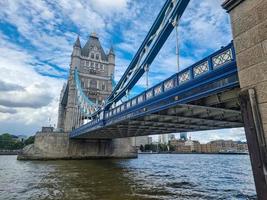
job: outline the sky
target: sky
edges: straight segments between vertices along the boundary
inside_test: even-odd
[[[71,52],[77,35],[79,35],[83,46],[91,33],[96,32],[106,52],[113,46],[115,50],[116,58],[115,80],[118,81],[127,67],[150,28],[163,5],[165,0],[59,0],[55,1],[47,0],[0,0],[0,71],[1,75],[0,84],[0,133],[8,132],[14,134],[32,135],[43,126],[48,125],[50,120],[52,125],[56,124],[60,91],[68,76]],[[191,0],[180,21],[178,31],[179,35],[180,63],[180,70],[185,68],[231,42],[232,38],[231,28],[228,14],[221,8],[222,0]],[[175,49],[175,35],[174,30],[150,67],[149,78],[149,87],[177,72]],[[216,139],[222,139],[245,140],[244,129],[232,129],[192,133],[192,138],[204,142]],[[142,77],[133,91],[132,96],[145,89],[145,77]]]

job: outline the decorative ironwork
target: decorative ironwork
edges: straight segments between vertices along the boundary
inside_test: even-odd
[[[149,98],[153,97],[153,90],[148,90],[150,91],[146,92],[146,99],[151,99]]]
[[[164,44],[166,40],[169,36],[174,26],[170,26],[171,22],[173,24],[179,20],[183,13],[186,7],[190,0],[186,0],[180,1],[173,0],[171,1],[166,1],[166,2],[155,22],[153,24],[148,34],[131,62],[126,71],[119,82],[116,87],[112,92],[112,93],[109,97],[105,107],[110,107],[115,100],[116,102],[125,95],[126,91],[131,89],[137,82],[141,77],[146,70],[139,70],[148,65],[153,61],[155,57],[158,53],[160,49],[157,44]]]
[[[127,102],[127,108],[130,108],[131,106],[131,101]]]
[[[212,60],[214,69],[215,68],[217,68],[228,62],[229,62],[233,59],[232,50],[230,49],[227,50],[218,55],[213,57]]]
[[[208,71],[209,69],[208,65],[208,61],[204,61],[206,62],[202,63],[199,65],[193,68],[194,76],[195,77],[200,75]]]
[[[164,83],[164,91],[166,91],[174,87],[174,83],[173,79],[171,79],[165,82]]]
[[[120,107],[117,107],[117,113],[121,112],[120,111]]]
[[[136,105],[136,98],[135,98],[133,99],[132,100],[132,106]]]
[[[138,103],[144,102],[143,101],[143,95],[140,96],[136,99],[138,99]]]
[[[162,92],[162,88],[160,84],[159,87],[158,85],[155,89],[154,87],[154,94],[157,95],[161,93]]]
[[[188,71],[190,70],[186,71],[179,75],[179,82],[180,84],[185,82],[189,80],[190,80],[190,71]]]

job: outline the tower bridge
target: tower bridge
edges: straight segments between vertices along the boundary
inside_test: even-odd
[[[68,158],[123,157],[136,157],[136,153],[131,146],[131,141],[128,137],[176,132],[208,130],[227,128],[244,127],[248,145],[256,187],[258,199],[267,199],[267,150],[266,146],[267,134],[267,94],[267,35],[266,31],[267,15],[267,0],[225,0],[222,7],[230,13],[233,36],[233,42],[205,58],[121,104],[121,99],[127,95],[137,82],[151,67],[154,59],[174,28],[178,25],[181,17],[190,0],[167,0],[148,33],[125,72],[115,87],[113,87],[115,56],[113,49],[106,53],[101,46],[97,36],[92,34],[83,49],[78,38],[74,45],[71,61],[71,67],[67,85],[62,89],[59,111],[58,127],[61,133],[49,132],[39,132],[36,136],[34,146],[26,148],[20,158],[43,159]]]
[[[238,98],[240,90],[235,57],[233,43],[230,44],[209,56],[187,68],[131,99],[117,106],[112,107],[108,110],[104,110],[90,122],[74,130],[70,134],[70,138],[107,138],[105,139],[113,138],[128,137],[168,133],[208,130],[226,128],[243,127],[243,121],[241,115],[239,99]]]

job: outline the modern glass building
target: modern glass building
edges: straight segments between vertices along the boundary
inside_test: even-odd
[[[187,135],[187,133],[185,132],[181,133],[180,134],[180,139],[183,140],[187,141],[188,140]]]

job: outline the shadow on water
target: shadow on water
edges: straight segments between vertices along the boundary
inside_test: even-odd
[[[140,200],[157,199],[247,199],[255,199],[255,190],[248,156],[194,155],[140,155],[138,159],[114,160],[99,160],[35,161],[17,161],[15,156],[0,156],[0,199],[62,199],[66,200],[79,199],[89,199],[114,200],[127,199],[132,200],[136,199]]]

